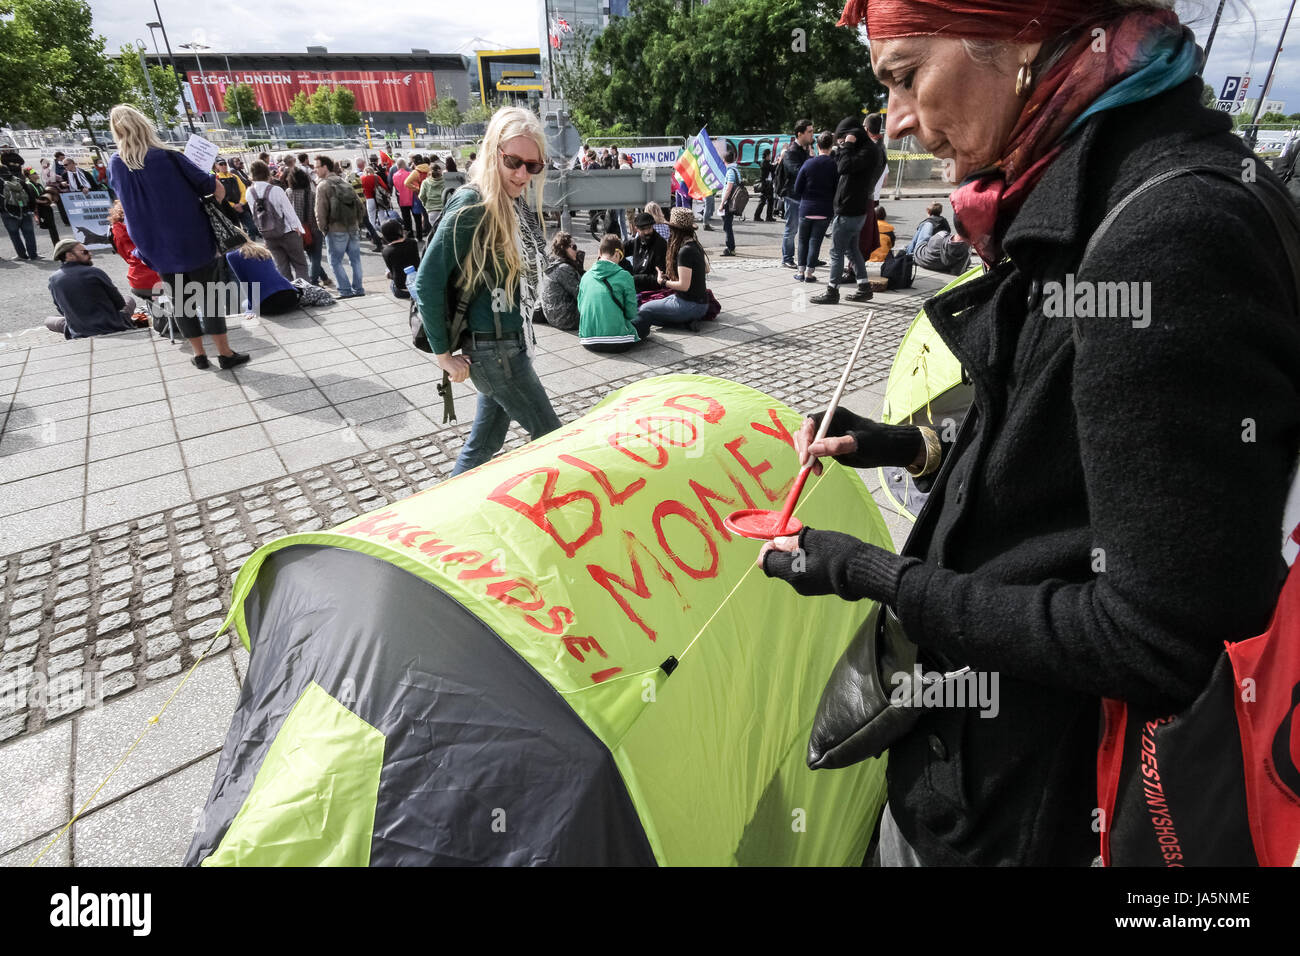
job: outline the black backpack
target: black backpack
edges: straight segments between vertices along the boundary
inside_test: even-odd
[[[773,173],[773,184],[774,194],[779,197],[785,197],[788,193],[790,187],[789,176],[784,164],[783,159],[778,159]]]
[[[0,187],[4,211],[14,217],[22,217],[29,209],[29,197],[26,185],[22,179],[15,175],[10,174],[4,176],[2,185]]]
[[[887,279],[887,289],[892,290],[898,290],[912,288],[915,268],[913,256],[905,252],[898,252],[887,256],[881,264],[881,276]]]

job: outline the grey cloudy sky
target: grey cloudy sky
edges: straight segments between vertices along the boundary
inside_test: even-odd
[[[416,46],[436,52],[468,51],[478,45],[469,42],[478,37],[511,47],[538,47],[538,0],[381,0],[377,3],[350,0],[209,0],[201,3],[158,0],[172,45],[197,39],[219,51],[304,51],[307,45],[325,45],[332,52],[405,52]],[[1287,14],[1289,0],[1229,0],[1204,75],[1218,91],[1226,75],[1252,71],[1256,84],[1262,82]],[[89,0],[97,31],[106,36],[112,49],[139,39],[150,42],[145,23],[155,18],[152,0]],[[1300,112],[1300,23],[1294,23],[1278,64],[1270,98],[1286,100],[1287,112]],[[1203,46],[1217,5],[1215,0],[1189,0],[1178,7]]]

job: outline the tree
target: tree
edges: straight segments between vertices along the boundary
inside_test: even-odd
[[[1214,88],[1209,84],[1203,82],[1203,86],[1201,98],[1201,105],[1210,108],[1214,108],[1217,98]]]
[[[1283,125],[1288,122],[1287,117],[1280,113],[1274,112],[1266,112],[1260,116],[1257,122],[1260,124],[1279,125]]]
[[[456,128],[461,124],[462,119],[457,100],[452,97],[446,97],[430,104],[426,111],[426,117],[431,124],[446,127]]]
[[[254,89],[251,85],[235,83],[227,87],[224,99],[224,107],[228,115],[225,122],[229,125],[247,128],[259,126],[262,122],[263,114],[257,103]]]
[[[858,107],[879,105],[885,92],[870,70],[867,50],[857,30],[835,27],[843,5],[839,0],[716,0],[706,5],[683,5],[674,0],[635,0],[629,16],[614,19],[591,47],[592,68],[603,77],[589,88],[581,102],[569,104],[607,126],[622,122],[648,135],[692,135],[707,123],[716,132],[739,133],[787,129],[796,118],[809,112],[818,82],[843,78],[852,87]]]
[[[564,41],[560,50],[552,53],[552,67],[557,95],[565,98],[571,107],[585,102],[597,82],[599,72],[594,64],[591,53],[595,35],[589,26],[579,23],[570,38]]]
[[[362,118],[356,107],[355,95],[349,88],[337,88],[333,91],[332,102],[332,123],[348,126],[355,126],[361,124]]]
[[[333,94],[332,90],[320,85],[308,98],[308,123],[327,125],[333,122],[334,109]]]
[[[853,85],[849,80],[840,78],[825,81],[815,86],[810,101],[809,116],[817,129],[834,129],[842,119],[849,115],[861,115],[862,104]]]
[[[291,100],[288,111],[296,124],[308,124],[312,122],[311,115],[311,107],[308,94],[301,89]]]
[[[169,67],[158,65],[148,65],[148,80],[141,66],[141,57],[134,46],[126,45],[121,47],[121,54],[115,65],[122,84],[122,101],[134,106],[147,116],[156,117],[160,112],[162,125],[171,128],[180,124],[183,110],[179,80]],[[153,95],[149,94],[151,83]]]
[[[100,148],[89,118],[106,113],[124,98],[120,73],[105,52],[105,39],[93,32],[91,10],[84,0],[0,0],[0,112],[11,122],[20,121],[36,128],[51,126],[67,128],[79,117],[96,148]]]
[[[494,111],[493,107],[485,105],[481,101],[473,104],[462,116],[462,123],[484,123],[489,121]]]

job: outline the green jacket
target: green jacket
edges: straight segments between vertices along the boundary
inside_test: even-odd
[[[449,286],[456,288],[461,263],[468,255],[473,234],[484,213],[479,193],[470,187],[462,187],[452,196],[417,273],[415,292],[425,330],[434,354],[441,354],[452,350],[448,342],[448,330],[452,317],[448,310],[447,290]],[[472,292],[466,315],[468,326],[472,331],[493,334],[496,327],[492,308],[493,290],[497,285],[490,275],[484,277]],[[499,313],[500,327],[503,334],[522,330],[523,320],[516,291],[515,302],[507,310]]]
[[[620,266],[606,259],[598,259],[592,269],[584,275],[579,285],[578,300],[580,344],[616,344],[640,341],[632,322],[637,316],[637,297],[632,275]]]

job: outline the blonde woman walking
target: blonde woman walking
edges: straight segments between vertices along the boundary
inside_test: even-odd
[[[439,366],[457,383],[470,378],[479,392],[476,418],[452,474],[457,475],[490,459],[503,445],[511,420],[516,421],[535,439],[561,426],[533,367],[529,346],[533,339],[531,321],[546,260],[541,221],[525,195],[532,178],[544,171],[547,145],[537,116],[520,108],[502,108],[489,121],[480,157],[467,184],[452,196],[419,270],[415,288],[425,329]],[[468,297],[466,334],[460,342],[448,342],[449,291],[458,299]],[[534,198],[540,207],[540,182]]]

